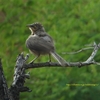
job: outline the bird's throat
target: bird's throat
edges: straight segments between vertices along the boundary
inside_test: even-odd
[[[32,35],[34,35],[34,31],[30,28],[28,29],[30,30]]]

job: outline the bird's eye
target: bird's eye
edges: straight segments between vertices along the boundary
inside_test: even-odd
[[[35,27],[34,25],[34,29],[37,29],[36,25]]]

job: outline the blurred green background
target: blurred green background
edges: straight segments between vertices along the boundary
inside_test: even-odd
[[[100,0],[8,0],[0,0],[0,56],[2,59],[4,70],[5,75],[9,86],[11,85],[13,77],[15,63],[17,55],[22,52],[25,54],[29,53],[29,52],[25,45],[25,41],[30,34],[30,32],[26,25],[31,23],[38,22],[42,23],[48,33],[52,36],[55,41],[56,51],[65,59],[70,62],[81,61],[85,61],[90,55],[92,51],[92,50],[85,51],[75,55],[61,54],[64,52],[73,52],[85,47],[86,44],[90,44],[94,42],[99,43],[100,41]],[[50,68],[30,69],[28,70],[31,74],[30,80],[26,81],[25,85],[29,86],[32,91],[31,93],[21,93],[20,98],[22,100],[100,100],[100,69],[98,65],[92,65],[87,67],[87,66],[80,68],[75,67],[71,68]],[[99,84],[96,86],[68,86],[65,84]],[[48,58],[47,56],[43,56],[38,59],[37,62],[46,62]],[[99,51],[95,58],[95,60],[99,62],[100,60],[100,53]],[[28,61],[32,60],[35,56],[30,54],[30,57]]]

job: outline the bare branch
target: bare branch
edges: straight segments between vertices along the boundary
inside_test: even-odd
[[[45,62],[47,63],[38,63],[30,64],[26,64],[24,67],[27,69],[31,68],[35,68],[48,67],[62,67],[59,63],[55,63],[51,62],[53,63]],[[70,62],[68,66],[66,63],[66,67],[80,67],[88,65],[94,64],[96,63],[92,61],[88,63],[82,62]],[[64,68],[65,68],[65,67],[64,66]]]
[[[99,49],[100,47],[100,42],[98,45],[94,42],[93,44],[86,45],[84,46],[89,46],[87,48],[83,48],[77,51],[73,52],[64,52],[61,54],[73,54],[71,55],[76,54],[82,52],[82,51],[94,49],[94,46],[97,45]]]
[[[73,52],[64,52],[61,54],[76,54],[86,50],[90,50],[94,48],[93,47],[89,47],[87,48],[83,48],[77,51]]]
[[[25,63],[29,56],[27,54],[25,58],[22,52],[17,58],[15,69],[15,71],[12,85],[9,90],[12,95],[12,98],[15,100],[19,100],[19,96],[20,92],[23,92],[28,91],[29,92],[30,91],[28,87],[24,87],[25,79],[27,78],[28,80],[29,76],[29,73],[26,74],[25,72],[25,68],[23,67]]]
[[[88,59],[86,61],[82,62],[66,62],[66,67],[77,67],[75,66],[82,67],[88,65],[94,64],[98,65],[98,63],[94,61],[94,57],[96,56],[97,52],[100,47],[100,44],[97,45],[94,41],[94,48],[92,53]],[[62,67],[60,64],[51,62],[48,62],[44,63],[37,63],[29,64],[25,64],[24,66],[26,69],[31,68],[35,68],[48,67]]]
[[[89,46],[87,48],[83,48],[77,51],[73,52],[64,52],[61,54],[76,54],[86,50],[90,50],[95,48],[94,47],[95,42],[92,44],[86,45],[84,46]]]
[[[98,49],[99,49],[98,45],[94,42],[94,49],[91,55],[85,62],[87,63],[93,61],[95,56],[96,56]]]

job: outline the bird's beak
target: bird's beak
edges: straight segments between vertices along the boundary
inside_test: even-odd
[[[28,24],[27,27],[33,27],[35,25],[31,24]]]

